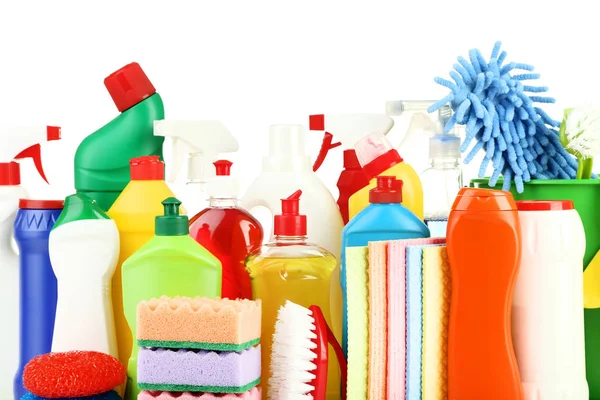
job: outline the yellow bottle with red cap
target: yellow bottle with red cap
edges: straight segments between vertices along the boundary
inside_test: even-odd
[[[112,280],[112,301],[117,335],[119,359],[123,365],[127,365],[132,351],[133,339],[130,328],[125,318],[123,306],[122,279],[122,263],[126,260],[142,246],[154,237],[155,227],[155,218],[163,214],[164,208],[161,202],[174,195],[164,180],[164,163],[159,160],[159,156],[144,156],[130,160],[130,181],[107,213],[117,224],[120,237],[120,252],[119,261]]]
[[[320,306],[328,326],[332,326],[332,312],[340,314],[341,310],[335,308],[330,302],[331,276],[337,265],[337,259],[325,249],[307,241],[307,217],[300,214],[299,203],[302,192],[299,190],[286,199],[282,199],[282,213],[274,217],[274,229],[275,241],[265,245],[257,252],[250,255],[245,263],[250,276],[254,299],[262,299],[262,329],[261,342],[262,362],[261,385],[263,389],[263,398],[269,398],[270,362],[271,358],[274,328],[279,308],[288,300],[307,308],[313,305]],[[340,372],[333,348],[329,346],[329,351],[326,400],[340,400]]]

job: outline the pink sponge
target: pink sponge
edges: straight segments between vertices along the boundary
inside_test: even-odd
[[[260,387],[255,387],[241,394],[222,394],[179,392],[164,392],[142,391],[138,396],[138,400],[261,400],[261,391]]]
[[[115,358],[107,354],[91,351],[72,351],[61,353],[50,353],[36,356],[26,365],[23,375],[23,383],[25,388],[36,396],[48,398],[70,398],[91,396],[110,391],[123,383],[126,379],[126,371],[122,364]]]

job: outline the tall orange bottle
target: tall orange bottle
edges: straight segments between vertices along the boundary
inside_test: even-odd
[[[521,248],[521,234],[517,208],[511,193],[502,191],[470,188],[463,188],[458,194],[449,217],[447,231],[447,248],[452,277],[452,291],[449,330],[448,355],[448,380],[449,400],[523,400],[523,395],[520,376],[511,336],[511,310],[513,294],[519,267]]]

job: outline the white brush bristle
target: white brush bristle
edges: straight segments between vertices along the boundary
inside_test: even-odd
[[[584,105],[572,109],[566,120],[565,133],[569,142],[567,148],[581,155],[581,159],[592,158],[600,153],[600,106],[590,105]]]
[[[313,362],[316,357],[314,350],[316,346],[312,340],[316,338],[314,320],[311,310],[287,300],[284,305],[280,307],[274,333],[270,368],[271,374],[269,382],[269,400],[297,400],[314,399],[309,393],[315,388],[309,384],[316,376],[311,372],[316,370],[316,366]]]

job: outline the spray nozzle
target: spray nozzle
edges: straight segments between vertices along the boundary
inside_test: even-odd
[[[225,160],[219,160],[213,163],[215,165],[216,171],[216,175],[219,176],[230,176],[231,174],[231,167],[233,163],[231,161]]]
[[[281,199],[282,205],[282,212],[280,215],[276,215],[274,219],[274,236],[306,236],[307,228],[307,222],[306,215],[299,214],[299,203],[302,190],[298,190],[285,199]]]

